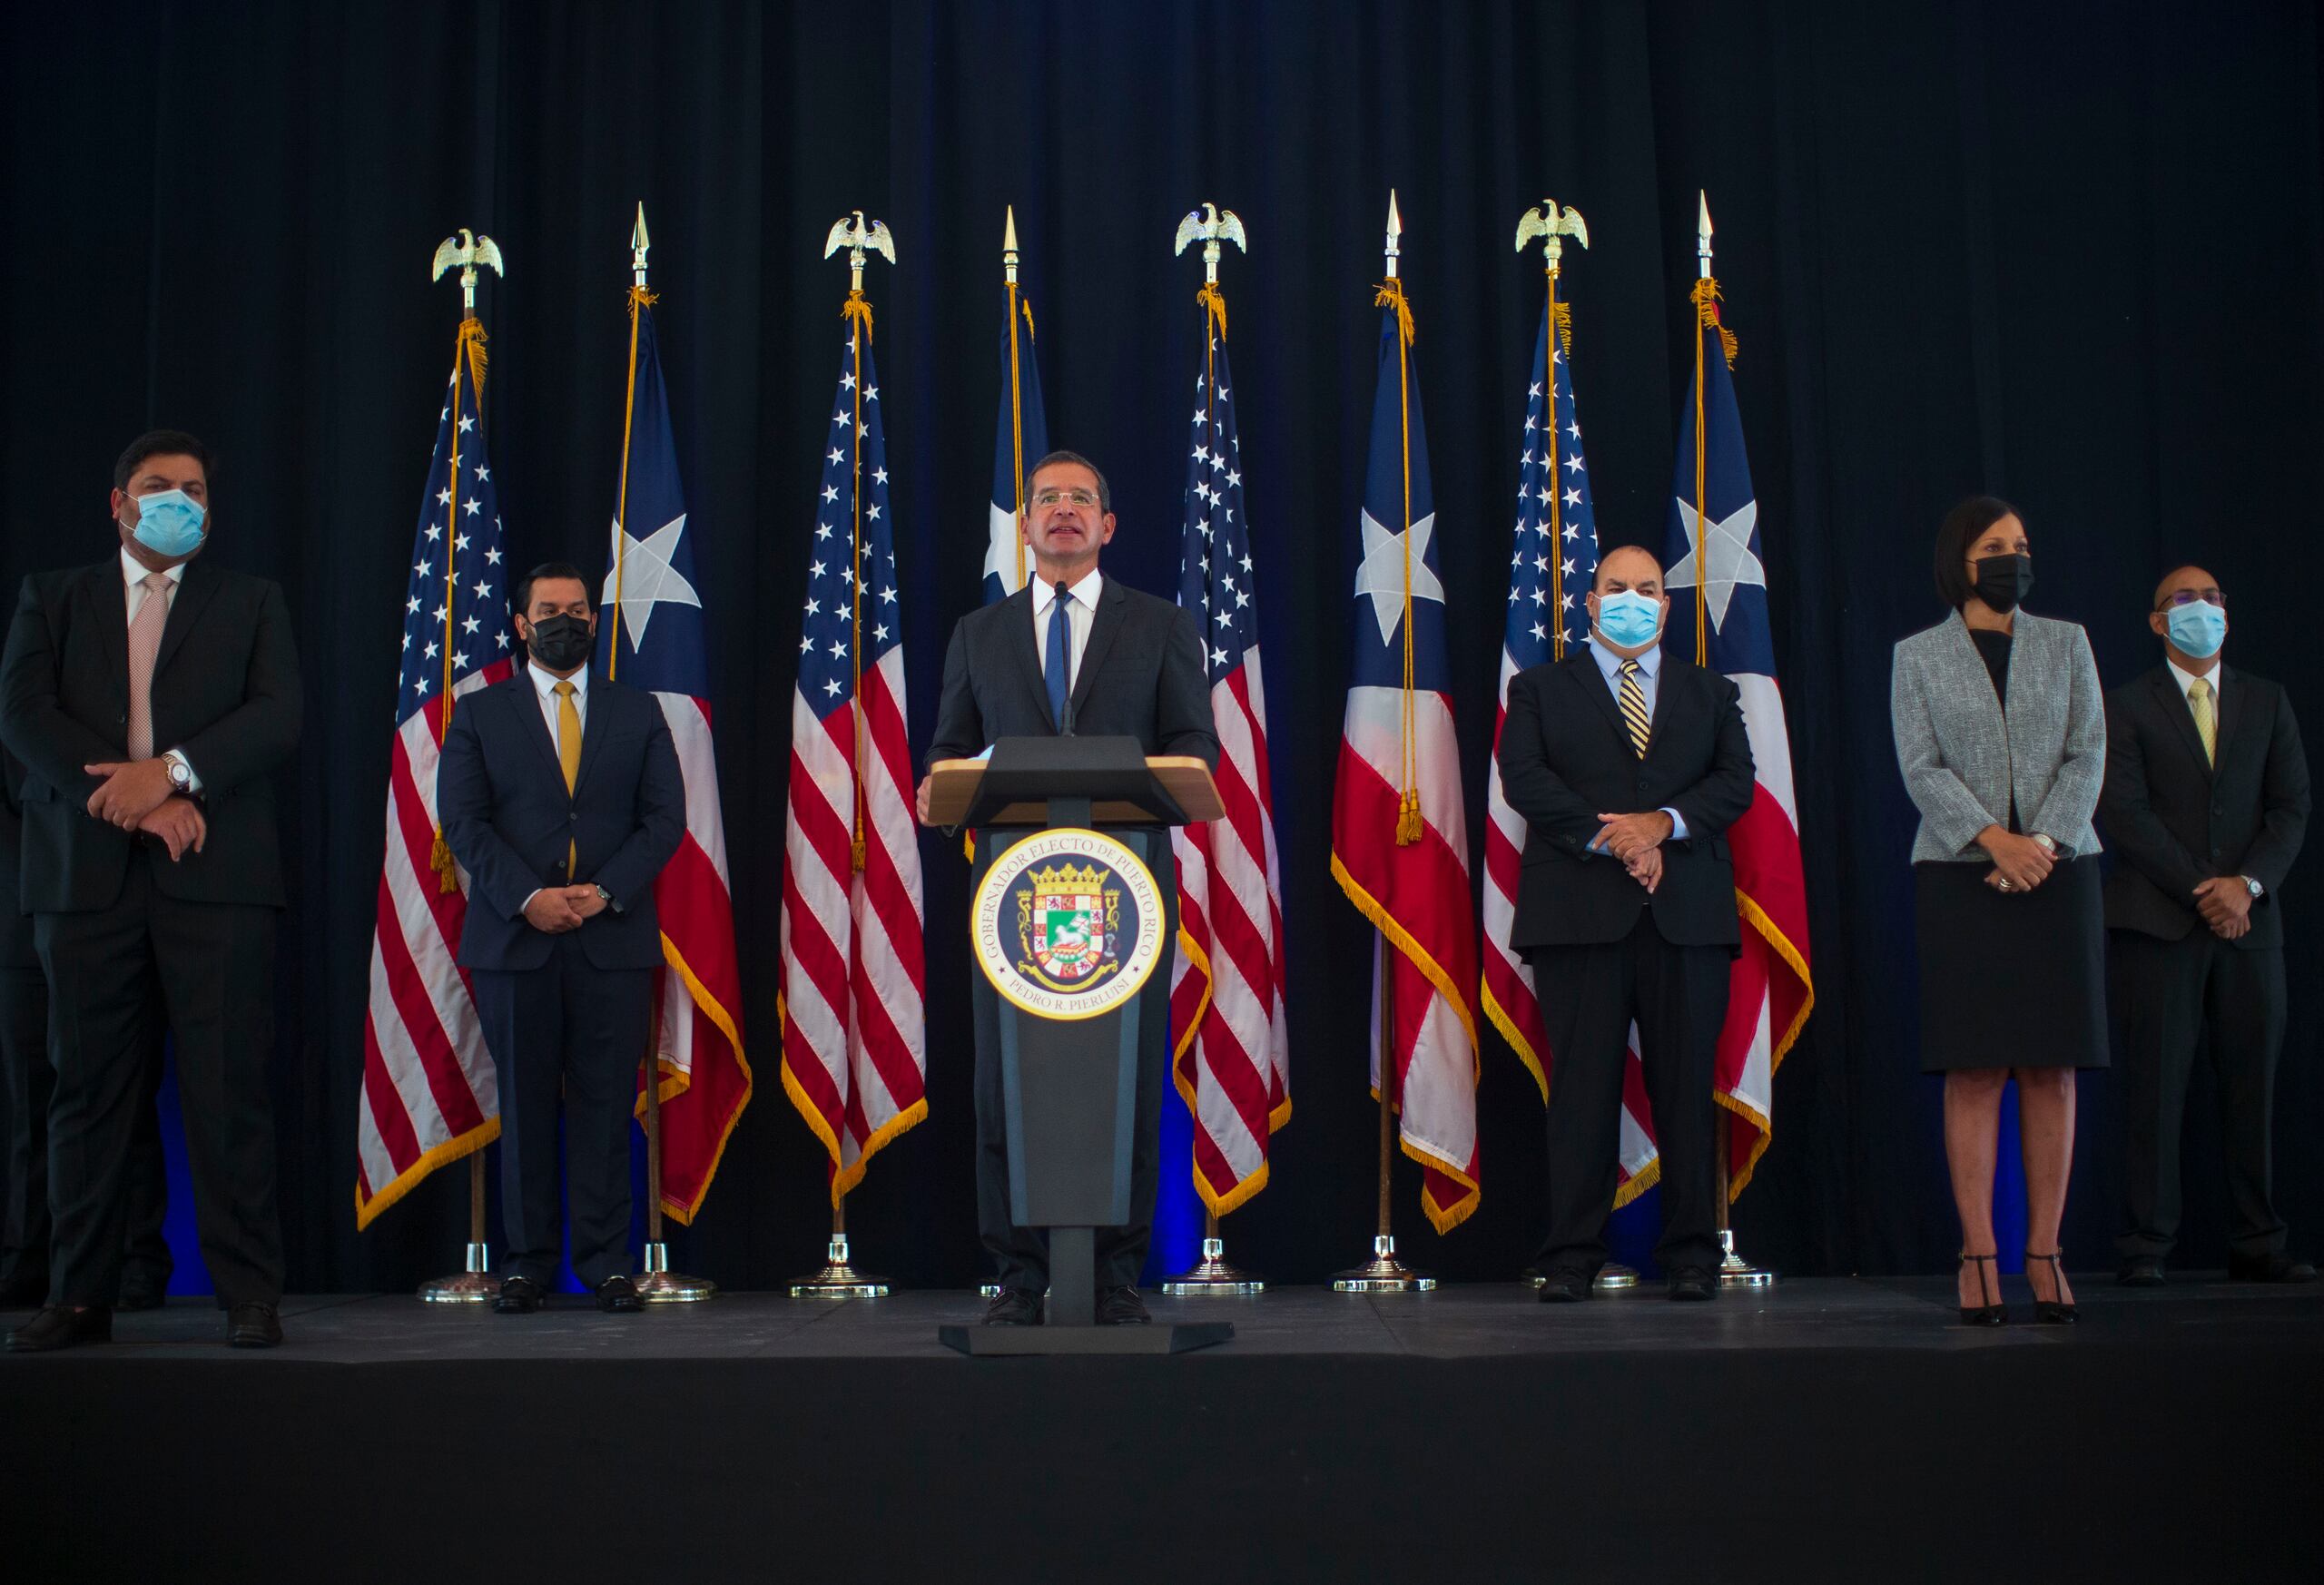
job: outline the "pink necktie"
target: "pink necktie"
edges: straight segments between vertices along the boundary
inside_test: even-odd
[[[132,760],[150,759],[154,753],[151,689],[158,652],[169,609],[167,595],[170,581],[164,573],[150,573],[140,581],[146,594],[128,628],[129,685],[127,753]]]

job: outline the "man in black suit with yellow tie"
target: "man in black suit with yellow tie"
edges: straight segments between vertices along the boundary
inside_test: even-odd
[[[2290,1256],[2271,1195],[2272,1089],[2287,1016],[2280,886],[2301,844],[2310,805],[2309,775],[2290,705],[2280,685],[2221,663],[2228,625],[2225,596],[2205,568],[2181,566],[2158,585],[2147,625],[2164,642],[2166,664],[2107,695],[2108,763],[2099,812],[2115,860],[2104,888],[2110,982],[2125,1095],[2127,1228],[2118,1240],[2122,1285],[2159,1285],[2181,1226],[2180,1143],[2185,1094],[2198,1048],[2207,1043],[2218,1086],[2233,1219],[2228,1275],[2238,1281],[2313,1283],[2314,1265]]]
[[[1739,930],[1726,832],[1754,798],[1754,766],[1735,684],[1664,651],[1661,634],[1669,604],[1655,556],[1633,546],[1605,556],[1588,600],[1593,627],[1589,647],[1512,677],[1499,748],[1505,797],[1529,824],[1511,940],[1534,970],[1551,1061],[1548,1110],[1549,1235],[1539,1258],[1544,1303],[1584,1300],[1607,1254],[1602,1234],[1616,1192],[1620,1108],[1629,1028],[1636,1020],[1659,1154],[1664,1231],[1657,1250],[1674,1300],[1712,1299],[1719,1255],[1715,1159],[1714,1059]]]
[[[573,1267],[605,1312],[638,1311],[627,1245],[631,1212],[628,1133],[652,1014],[653,977],[665,962],[652,886],[684,833],[684,783],[670,732],[655,696],[589,674],[597,616],[579,568],[557,562],[537,567],[517,585],[516,625],[529,663],[506,681],[462,698],[444,737],[437,801],[446,842],[469,877],[469,901],[458,961],[469,971],[483,1034],[496,1066],[501,1117],[501,1193],[509,1264],[495,1309],[507,1314],[538,1311],[558,1264],[558,1109],[562,1092]]]
[[[1196,755],[1215,769],[1219,752],[1198,625],[1190,612],[1099,575],[1098,556],[1117,528],[1107,482],[1088,458],[1061,450],[1039,460],[1028,478],[1029,506],[1021,531],[1033,555],[1034,575],[1024,589],[961,618],[950,641],[938,720],[927,763],[977,755],[1005,736],[1135,736],[1147,754]],[[985,1318],[991,1324],[1033,1324],[1041,1318],[1048,1272],[1048,1245],[1039,1232],[1011,1222],[997,996],[982,974],[973,974],[979,1234],[998,1265],[1000,1290]],[[1148,1245],[1159,1171],[1158,1127],[1168,1056],[1168,997],[1150,993],[1142,999],[1129,1224],[1097,1233],[1097,1318],[1101,1324],[1139,1324],[1150,1319],[1136,1286]],[[1177,934],[1176,887],[1170,883],[1167,836],[1148,828],[1114,833],[1139,850],[1163,883],[1165,941]],[[978,844],[977,880],[1017,833],[985,832]],[[928,783],[919,792],[920,818],[928,817]]]
[[[118,544],[103,564],[28,578],[0,663],[0,737],[25,765],[22,893],[50,990],[49,1048],[56,1082],[49,1114],[53,1237],[48,1305],[7,1340],[14,1350],[43,1350],[107,1339],[121,1275],[138,1115],[149,1101],[150,1003],[159,996],[176,1058],[202,1250],[236,1347],[279,1344],[283,1260],[275,1202],[275,1143],[266,1068],[273,1045],[273,950],[276,914],[285,902],[271,780],[294,753],[301,722],[300,682],[284,595],[277,583],[222,568],[202,554],[212,535],[209,451],[192,435],[155,430],[133,441],[116,464],[110,506]]]

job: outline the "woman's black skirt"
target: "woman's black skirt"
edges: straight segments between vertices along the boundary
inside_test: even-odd
[[[2099,861],[2093,855],[2063,861],[2032,892],[2003,893],[1985,882],[1990,865],[1923,861],[1914,866],[1921,995],[1921,1062],[1925,1072],[1994,1068],[2105,1068],[2108,1064],[2103,922]]]

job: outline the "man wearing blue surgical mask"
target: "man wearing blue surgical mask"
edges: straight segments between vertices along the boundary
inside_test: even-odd
[[[180,431],[154,430],[132,442],[114,465],[103,560],[27,578],[0,660],[0,738],[25,766],[20,898],[50,989],[49,1048],[55,1077],[49,1111],[52,1236],[47,1304],[7,1338],[12,1351],[42,1351],[109,1340],[133,1186],[133,1136],[158,1004],[178,1075],[200,1245],[234,1346],[278,1344],[284,1262],[275,1200],[275,1137],[266,1071],[273,1048],[275,920],[285,901],[272,782],[294,753],[302,715],[300,674],[284,593],[276,582],[219,566],[208,554],[211,456],[200,439]]]
[[[1585,1300],[1607,1255],[1603,1226],[1611,1211],[1629,1029],[1635,1022],[1659,1152],[1664,1229],[1656,1251],[1674,1299],[1712,1299],[1719,1251],[1714,1166],[1714,1060],[1739,931],[1727,832],[1754,801],[1754,768],[1736,684],[1715,673],[1663,653],[1660,637],[1669,605],[1656,557],[1640,547],[1622,547],[1600,561],[1590,596],[1590,645],[1512,677],[1500,743],[1505,797],[1528,825],[1510,942],[1534,970],[1553,1060],[1549,1075],[1548,1237],[1537,1259],[1544,1303]]]
[[[2206,1041],[2217,1081],[2232,1214],[2228,1275],[2238,1281],[2313,1283],[2316,1267],[2286,1253],[2286,1229],[2271,1196],[2272,1085],[2287,1016],[2280,885],[2303,840],[2310,802],[2309,774],[2294,716],[2280,685],[2221,663],[2229,627],[2226,595],[2204,567],[2182,565],[2160,580],[2147,625],[2163,642],[2165,664],[2107,696],[2108,765],[2099,812],[2116,861],[2104,886],[2110,988],[2124,1089],[2126,1227],[2117,1241],[2124,1285],[2161,1285],[2181,1227],[2180,1159],[2182,1109],[2196,1052]]]

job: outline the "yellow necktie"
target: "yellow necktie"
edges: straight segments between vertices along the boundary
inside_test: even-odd
[[[564,779],[569,796],[576,788],[582,748],[583,725],[575,700],[576,687],[569,679],[556,683],[553,690],[558,700],[557,751]],[[567,881],[573,880],[577,861],[577,844],[568,840]]]
[[[1650,720],[1638,677],[1640,668],[1636,659],[1624,659],[1619,666],[1618,704],[1638,756],[1643,759],[1647,753],[1650,736]]]
[[[2216,706],[2211,685],[2207,679],[2198,678],[2191,683],[2188,690],[2190,707],[2208,763],[2216,763]]]

